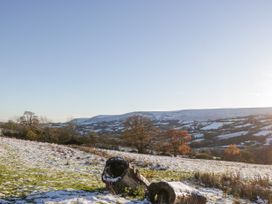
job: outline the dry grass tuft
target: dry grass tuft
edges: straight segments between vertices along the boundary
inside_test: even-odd
[[[269,204],[270,203],[272,202],[272,187],[269,178],[265,177],[263,178],[259,177],[254,179],[245,181],[239,175],[227,174],[220,175],[212,173],[195,173],[194,177],[196,181],[205,186],[206,187],[211,187],[218,188],[224,191],[225,193],[230,194],[238,198],[242,198],[247,199],[254,201],[260,198],[264,200],[267,200]]]

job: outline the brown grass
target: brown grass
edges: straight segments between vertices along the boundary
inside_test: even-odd
[[[254,179],[245,181],[238,175],[225,174],[221,175],[216,174],[212,173],[195,173],[194,177],[196,181],[205,186],[206,187],[213,187],[218,188],[222,190],[226,193],[228,194],[232,194],[234,197],[248,199],[253,201],[257,200],[258,197],[264,200],[268,200],[268,203],[272,203],[272,187],[268,177],[263,178],[259,177]]]
[[[111,155],[106,152],[93,147],[82,146],[76,145],[72,145],[71,147],[85,152],[93,154],[98,156],[103,157],[108,159],[112,157],[112,155]]]

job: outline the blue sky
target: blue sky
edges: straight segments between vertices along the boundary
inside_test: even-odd
[[[143,110],[176,110],[194,108],[259,107],[272,105],[272,1],[243,0],[201,1],[161,1],[157,0],[113,1],[86,1],[54,0],[40,1],[0,0],[0,120],[13,119],[28,109],[39,115],[45,116],[54,121],[65,121],[73,117],[90,116],[101,114],[115,114]]]

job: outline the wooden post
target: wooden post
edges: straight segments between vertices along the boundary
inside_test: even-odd
[[[163,182],[159,182],[151,183],[149,187],[148,188],[148,193],[149,199],[152,203],[153,204],[206,204],[207,200],[204,196],[200,194],[197,190],[181,182],[169,182],[161,181]]]
[[[120,157],[114,157],[107,160],[106,165],[102,174],[102,180],[106,185],[106,187],[111,193],[115,194],[119,194],[124,192],[126,188],[129,188],[134,189],[142,185],[146,188],[150,185],[147,179],[140,174],[138,170],[134,168],[131,164],[122,158]]]

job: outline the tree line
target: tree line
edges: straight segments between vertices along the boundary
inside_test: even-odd
[[[124,123],[124,131],[116,137],[104,135],[98,135],[93,132],[83,135],[80,134],[75,124],[70,122],[58,127],[53,126],[44,118],[39,117],[30,111],[26,111],[15,121],[9,121],[2,125],[4,136],[15,137],[21,139],[31,140],[45,142],[63,144],[83,144],[91,146],[96,146],[107,145],[112,148],[116,148],[118,146],[123,146],[130,147],[137,150],[138,153],[151,153],[155,151],[167,154],[175,155],[182,154],[189,154],[192,150],[187,143],[191,140],[191,136],[185,131],[170,129],[166,131],[162,131],[158,128],[154,126],[153,122],[148,118],[137,115],[129,117]]]
[[[162,131],[158,128],[154,126],[152,121],[145,117],[139,115],[135,115],[128,118],[124,123],[124,131],[120,137],[125,141],[126,145],[136,148],[139,153],[147,153],[151,151],[151,150],[159,152],[171,154],[175,156],[179,154],[190,154],[191,150],[188,143],[191,139],[191,137],[187,131],[178,130],[170,129],[166,131]]]
[[[21,116],[15,121],[9,121],[1,125],[2,129],[2,134],[6,136],[21,139],[31,140],[36,141],[53,143],[62,144],[81,144],[88,143],[92,142],[93,135],[91,133],[83,137],[79,134],[74,123],[68,123],[60,127],[52,127],[47,119],[36,116],[34,112],[29,111],[25,111],[22,116]]]
[[[221,150],[211,149],[199,151],[195,151],[190,147],[189,142],[193,139],[187,131],[174,129],[162,130],[154,126],[153,122],[148,118],[138,115],[127,118],[124,123],[124,131],[118,135],[98,135],[94,132],[90,132],[84,135],[80,134],[75,124],[69,122],[57,127],[50,125],[47,119],[36,116],[32,111],[25,111],[24,114],[15,121],[9,121],[6,123],[1,124],[2,129],[2,134],[8,137],[16,137],[14,138],[61,144],[71,144],[92,146],[119,150],[120,147],[129,147],[139,153],[143,153],[169,155],[177,156],[178,155],[186,155],[191,158],[208,159],[220,159],[232,161],[239,161],[253,163],[268,164],[272,164],[272,146],[261,146],[257,148],[241,149],[234,144],[228,145],[223,151]]]

